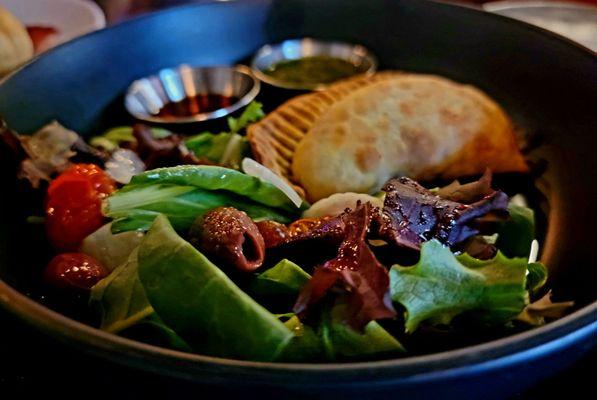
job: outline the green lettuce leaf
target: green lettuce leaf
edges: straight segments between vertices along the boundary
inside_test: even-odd
[[[220,165],[235,169],[239,169],[243,158],[250,155],[250,148],[248,140],[238,134],[224,132],[216,134],[205,132],[198,135],[191,137],[185,141],[187,148],[192,151],[199,158],[204,158]]]
[[[528,263],[527,285],[527,289],[531,291],[535,291],[544,286],[546,282],[548,276],[548,272],[546,266],[540,262]]]
[[[213,191],[198,189],[188,186],[156,185],[141,185],[131,190],[119,191],[108,199],[103,213],[114,220],[111,227],[113,233],[135,230],[148,230],[158,214],[166,215],[177,231],[187,231],[196,219],[212,209],[222,206],[231,206],[246,212],[255,221],[268,219],[287,224],[291,219],[286,212],[259,204],[238,196],[219,191]]]
[[[231,169],[211,166],[188,166],[154,169],[133,177],[131,182],[113,194],[105,201],[103,211],[105,215],[113,219],[112,232],[121,232],[129,230],[147,230],[157,215],[162,214],[166,215],[177,230],[181,231],[188,230],[197,217],[214,208],[222,206],[231,206],[246,212],[254,220],[270,219],[283,223],[291,222],[293,215],[298,215],[301,210],[296,207],[284,193],[269,183]]]
[[[162,320],[154,313],[149,316],[138,323],[126,329],[122,330],[119,334],[122,336],[154,345],[173,349],[181,351],[192,352],[193,350],[187,343],[170,328],[164,324]]]
[[[90,298],[90,305],[99,309],[102,316],[101,329],[109,332],[116,333],[133,326],[154,313],[153,309],[148,301],[138,276],[137,248],[129,256],[126,262],[115,269],[112,273],[92,287]]]
[[[508,258],[499,252],[494,259],[484,261],[475,259],[466,254],[455,257],[449,249],[437,241],[433,240],[423,244],[419,261],[415,266],[406,267],[395,265],[390,270],[390,287],[393,301],[402,304],[406,310],[406,332],[414,332],[421,322],[428,320],[433,323],[448,324],[456,315],[466,312],[473,312],[483,322],[489,324],[502,324],[518,315],[525,306],[528,296],[525,288],[526,282],[527,261],[523,258]]]
[[[324,310],[320,324],[320,334],[322,338],[328,360],[348,360],[381,358],[392,355],[397,355],[405,352],[403,346],[389,333],[380,325],[374,321],[369,322],[366,326],[363,332],[359,332],[350,327],[347,323],[345,318],[347,305],[340,301],[328,310]]]
[[[205,158],[219,165],[229,167],[235,169],[240,169],[241,162],[243,158],[250,155],[249,141],[238,133],[247,127],[250,123],[258,121],[265,116],[262,108],[262,104],[257,102],[251,102],[245,109],[239,118],[228,117],[227,121],[229,128],[229,132],[223,132],[216,134],[209,132],[204,132],[189,138],[185,141],[185,145],[199,158]]]
[[[302,323],[295,314],[284,323],[287,328],[293,332],[294,336],[278,357],[276,361],[293,362],[312,362],[325,360],[325,350],[323,342],[316,331],[311,327]]]
[[[115,235],[112,231],[112,224],[108,223],[103,226],[85,238],[81,244],[79,252],[86,254],[94,258],[110,271],[112,271],[122,264],[128,259],[131,252],[137,248],[143,239],[143,234],[140,232],[127,232]]]
[[[297,265],[287,259],[283,259],[273,267],[258,275],[252,283],[250,289],[251,293],[260,296],[285,295],[297,295],[304,284],[309,281],[310,275]]]
[[[101,147],[108,151],[116,150],[122,143],[135,143],[136,140],[133,134],[133,126],[119,126],[111,128],[101,135],[99,136],[92,137],[89,142],[92,146]],[[152,127],[151,129],[153,136],[157,139],[166,137],[172,134],[170,131],[162,128]]]
[[[302,323],[295,315],[284,324],[294,332],[295,336],[279,357],[278,361],[296,362],[341,361],[380,358],[399,355],[405,352],[403,346],[389,333],[375,321],[371,321],[365,328],[363,332],[356,331],[347,324],[344,317],[346,313],[346,305],[340,301],[333,306],[325,306],[319,320],[315,327]]]
[[[338,301],[333,307],[325,307],[315,327],[303,323],[295,316],[286,321],[285,325],[295,333],[294,337],[281,355],[280,360],[297,362],[306,361],[318,361],[325,360],[329,361],[362,359],[400,353],[404,352],[404,348],[397,340],[375,321],[370,322],[365,328],[364,332],[359,332],[351,328],[345,321],[346,305]],[[297,265],[288,260],[284,259],[270,269],[257,276],[251,288],[251,292],[259,296],[270,295],[292,295],[296,298],[302,286],[310,279],[310,275]]]
[[[183,165],[174,167],[156,169],[134,176],[129,184],[125,186],[123,190],[132,190],[137,185],[155,184],[183,186],[212,191],[219,190],[245,197],[257,203],[274,208],[297,213],[297,208],[283,192],[270,183],[235,170],[214,166]]]
[[[265,115],[262,108],[262,104],[258,102],[254,101],[248,105],[238,119],[232,117],[228,117],[227,122],[231,133],[237,133],[241,130],[247,127],[250,123],[255,122],[263,118]]]
[[[149,301],[161,319],[199,353],[217,356],[251,360],[272,360],[282,351],[294,335],[285,325],[241,290],[217,267],[191,245],[176,234],[166,217],[158,216],[139,248],[139,276]]]
[[[508,209],[510,216],[508,220],[499,224],[497,230],[498,236],[495,246],[508,257],[528,257],[532,242],[535,238],[535,222],[534,211],[530,208],[510,203]]]
[[[138,275],[137,248],[135,248],[124,263],[115,269],[110,275],[99,282],[92,288],[90,296],[90,305],[100,310],[102,317],[100,328],[106,331],[119,334],[123,336],[160,346],[183,351],[192,351],[189,345],[161,320],[155,313],[148,300]]]

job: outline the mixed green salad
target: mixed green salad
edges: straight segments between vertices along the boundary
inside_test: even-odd
[[[436,335],[441,339],[464,332],[473,337],[491,329],[504,335],[560,316],[570,303],[552,303],[546,288],[547,268],[539,261],[533,210],[525,206],[522,196],[511,197],[493,188],[490,170],[477,181],[427,188],[406,177],[391,178],[377,194],[338,193],[311,205],[302,200],[290,185],[250,158],[250,149],[243,133],[248,124],[264,116],[259,103],[252,103],[238,119],[228,119],[229,131],[185,136],[143,125],[116,127],[86,142],[56,122],[48,125],[32,136],[20,136],[4,127],[1,139],[18,163],[18,177],[45,193],[43,218],[30,218],[31,223],[42,223],[55,252],[43,274],[47,287],[60,294],[77,293],[89,302],[89,313],[96,313],[102,330],[178,350],[234,359],[289,362],[325,362],[403,357],[418,352],[408,345],[419,335]]]

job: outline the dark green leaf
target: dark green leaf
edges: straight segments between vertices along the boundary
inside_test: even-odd
[[[138,323],[120,332],[120,335],[136,340],[162,347],[164,347],[187,352],[193,352],[192,348],[179,336],[172,329],[165,325],[158,316],[154,313]]]
[[[285,322],[286,327],[293,332],[294,336],[277,359],[278,361],[291,362],[308,362],[321,361],[325,359],[325,351],[322,340],[314,329],[309,326],[302,323],[297,316],[293,316]]]
[[[165,216],[159,216],[147,234],[139,249],[139,275],[149,301],[161,319],[197,351],[203,354],[251,360],[272,360],[278,355],[294,335],[283,323],[244,293],[218,268],[192,246],[177,235]]]
[[[500,223],[497,230],[498,236],[496,243],[496,247],[508,257],[528,257],[532,242],[535,238],[535,228],[534,211],[527,207],[517,205],[510,203],[508,209],[510,217],[507,221]]]
[[[365,359],[380,358],[399,355],[405,351],[401,344],[390,334],[376,322],[372,321],[365,327],[364,332],[359,332],[351,328],[345,321],[346,305],[339,303],[332,307],[325,307],[315,329],[308,324],[304,324],[295,316],[284,323],[296,334],[280,356],[279,361],[303,362],[328,361],[343,361]]]
[[[527,290],[534,291],[542,287],[546,282],[548,275],[547,269],[543,263],[539,262],[536,262],[528,264],[527,285]]]
[[[404,348],[397,340],[375,321],[369,322],[363,332],[359,332],[350,327],[345,319],[347,305],[338,302],[331,310],[323,313],[320,331],[329,360],[347,360],[380,358],[391,355],[396,355],[405,352]]]
[[[257,276],[251,286],[251,292],[258,296],[285,295],[297,295],[303,285],[309,281],[310,275],[297,265],[285,258],[273,267]]]

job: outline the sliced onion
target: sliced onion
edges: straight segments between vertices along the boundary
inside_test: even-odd
[[[241,136],[237,134],[232,134],[219,161],[219,165],[229,165],[231,158],[235,151],[237,151],[240,144],[242,140]]]
[[[242,161],[242,170],[247,174],[261,179],[272,184],[284,193],[292,202],[299,209],[303,201],[299,194],[286,182],[278,175],[266,167],[252,159],[248,158],[244,158]]]
[[[531,244],[530,252],[529,256],[528,263],[533,263],[537,261],[537,259],[539,251],[539,244],[537,240],[535,239],[534,239]]]
[[[109,160],[105,164],[105,171],[116,181],[125,184],[129,183],[133,176],[145,171],[145,166],[143,162],[135,152],[131,150],[121,148],[113,152]]]
[[[528,203],[526,197],[522,194],[516,194],[510,198],[510,203],[521,207],[528,207]]]
[[[350,208],[354,209],[358,201],[371,203],[374,206],[379,208],[383,207],[383,200],[377,197],[372,196],[368,194],[349,192],[344,193],[337,193],[322,199],[313,204],[310,208],[305,211],[302,216],[305,218],[315,218],[327,216],[335,216],[341,214],[346,208]]]

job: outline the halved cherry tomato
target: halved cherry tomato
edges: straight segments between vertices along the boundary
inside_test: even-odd
[[[64,253],[56,256],[52,259],[46,268],[44,275],[45,282],[58,289],[88,290],[103,278],[107,276],[109,272],[95,259],[87,255],[80,253]]]
[[[52,181],[48,189],[46,200],[46,229],[48,237],[53,246],[61,250],[74,250],[86,236],[98,229],[104,223],[104,218],[101,212],[101,201],[116,189],[114,182],[100,167],[93,164],[75,164]]]

